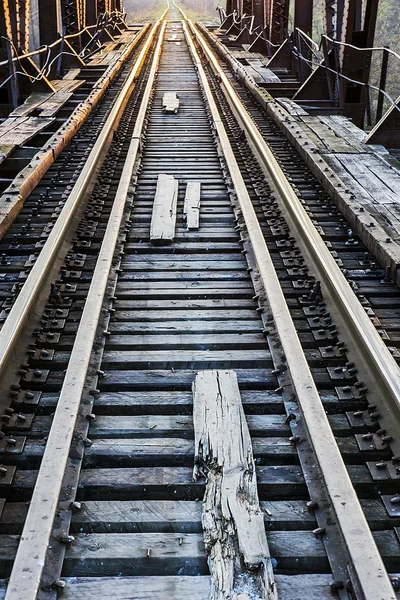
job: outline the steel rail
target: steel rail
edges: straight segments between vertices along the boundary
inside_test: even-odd
[[[286,358],[301,413],[323,476],[326,489],[337,518],[350,561],[349,573],[357,600],[395,600],[396,596],[342,458],[305,356],[285,299],[255,211],[250,199],[200,60],[195,58],[199,75],[230,174],[254,253],[255,258]],[[323,242],[305,212],[276,161],[253,123],[210,48],[194,25],[174,2],[218,75],[220,83],[242,118],[247,133],[268,166],[269,173],[280,195],[284,197],[290,211],[300,218],[302,211],[307,219],[302,218],[305,235],[310,235],[310,243],[316,245],[315,252],[318,259],[327,261],[326,269],[333,263],[335,276],[329,275],[333,285],[338,285],[338,294],[347,296],[342,301],[347,310],[354,309],[355,302],[362,318],[365,314],[343,276]],[[378,336],[367,317],[367,330]],[[389,353],[390,364],[394,362]]]
[[[111,137],[119,122],[126,104],[132,91],[132,87],[136,78],[139,73],[159,25],[164,17],[166,10],[150,31],[149,35],[111,111],[101,132],[94,145],[82,170],[56,222],[22,288],[0,332],[0,376],[15,348],[19,336],[23,330],[35,301],[39,294],[65,237],[68,228],[80,204],[84,197],[91,180],[99,165],[104,151]]]
[[[260,163],[271,179],[284,205],[301,234],[302,243],[306,246],[314,264],[321,275],[324,284],[334,300],[357,344],[362,350],[362,356],[380,383],[380,391],[390,403],[393,418],[400,424],[400,370],[395,360],[379,335],[335,261],[292,188],[274,156],[230,82],[208,44],[194,25],[189,21],[191,27],[213,67],[220,79],[220,84],[236,113],[259,159]]]
[[[68,365],[44,453],[7,590],[5,600],[35,600],[37,594],[49,544],[72,439],[88,369],[91,354],[120,229],[135,163],[140,149],[140,141],[145,121],[146,112],[158,66],[166,23],[164,19],[161,29],[148,79],[110,216],[102,243]],[[153,34],[164,17],[165,12],[153,28]]]

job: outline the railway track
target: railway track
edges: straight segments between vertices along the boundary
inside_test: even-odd
[[[60,224],[66,213],[53,208],[58,176],[51,177],[44,198],[35,191],[4,239],[3,329],[0,333],[0,363],[5,401],[3,416],[0,540],[0,568],[6,600],[64,597],[89,600],[99,596],[117,598],[199,598],[213,597],[274,598],[327,598],[387,600],[396,598],[399,547],[398,466],[395,426],[399,375],[395,362],[367,318],[388,319],[389,347],[396,349],[396,328],[392,316],[400,295],[370,257],[348,231],[342,219],[293,155],[269,132],[281,160],[341,262],[377,313],[366,312],[343,282],[340,268],[328,271],[347,309],[344,317],[314,255],[302,238],[298,216],[283,204],[293,193],[266,155],[242,112],[239,125],[229,103],[229,88],[216,64],[205,60],[206,45],[196,29],[172,6],[167,21],[158,21],[136,60],[144,64],[131,99],[116,111],[123,116],[106,156],[99,150],[100,163],[69,196],[80,201],[68,227]],[[245,448],[248,457],[230,470],[244,473],[240,489],[249,492],[238,513],[248,510],[248,520],[231,517],[213,521],[221,506],[207,513],[207,503],[224,470],[212,444],[222,449]],[[156,222],[165,226],[175,209],[158,220],[154,203],[160,174],[169,176],[165,202],[178,190],[175,231],[170,245],[154,233]],[[50,212],[59,241],[47,268],[48,243],[32,261],[33,270],[25,274],[27,249],[30,255],[39,229],[41,203]],[[201,185],[200,224],[190,230],[183,212],[188,181]],[[253,563],[248,558],[249,532],[255,532],[265,553]],[[176,114],[162,111],[164,94],[176,92],[180,104]],[[231,575],[214,548],[238,555]],[[203,407],[208,390],[216,406],[226,401],[217,417]],[[266,540],[249,515],[262,516],[267,534]],[[76,150],[82,153],[86,139],[77,137]],[[43,272],[43,282],[34,283],[34,270]],[[260,508],[253,488],[256,471]],[[208,558],[203,544],[203,527],[207,533]],[[246,438],[250,431],[254,461]],[[263,118],[252,104],[253,117]],[[362,347],[359,330],[367,336]]]

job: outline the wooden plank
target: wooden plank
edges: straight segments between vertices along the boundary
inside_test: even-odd
[[[259,504],[252,444],[243,409],[236,374],[232,371],[205,371],[197,374],[193,386],[193,417],[195,433],[195,477],[204,476],[204,466],[207,470],[206,490],[203,501],[203,524],[205,545],[211,575],[212,597],[217,600],[235,596],[240,587],[242,600],[253,598],[255,592],[262,598],[273,600],[277,595],[271,559],[264,527],[263,517]]]
[[[174,92],[165,92],[162,99],[162,105],[164,113],[170,113],[177,114],[179,110],[180,105],[180,101],[178,95]]]
[[[376,203],[383,204],[400,203],[400,175],[386,163],[373,155],[366,155],[342,154],[336,156],[354,179],[371,194]]]
[[[200,500],[204,493],[204,480],[193,481],[193,466],[184,467],[168,465],[167,467],[136,467],[90,468],[82,470],[77,498],[83,501],[116,499],[121,500],[131,500],[134,496],[149,500]],[[262,500],[287,500],[291,498],[307,497],[307,487],[298,465],[280,465],[275,463],[271,466],[267,465],[256,467],[258,490]],[[30,499],[37,476],[37,471],[28,469],[24,470],[17,469],[13,483],[13,500],[25,501]],[[364,495],[376,494],[376,485],[364,465],[349,465],[347,468],[353,484],[357,492]],[[389,480],[379,482],[379,490],[383,493],[391,493],[393,483]]]
[[[91,426],[90,433],[91,438],[153,437],[176,437],[192,439],[194,430],[192,417],[188,415],[169,415],[150,414],[146,415],[110,415],[99,415],[96,420]],[[286,415],[278,414],[247,414],[246,419],[248,427],[252,435],[257,436],[263,435],[268,436],[283,436],[290,435],[290,430],[286,422]],[[329,415],[329,420],[335,435],[348,436],[354,433],[345,415]],[[48,434],[51,424],[51,416],[36,416],[30,431],[31,437],[40,437]],[[360,431],[369,432],[368,428],[360,426]],[[250,406],[246,406],[248,412]]]
[[[265,336],[261,333],[224,334],[219,332],[215,334],[197,335],[190,332],[176,333],[173,335],[168,335],[172,332],[167,332],[167,335],[153,334],[139,335],[129,335],[128,330],[125,335],[113,335],[108,342],[107,346],[109,350],[125,350],[138,347],[149,350],[155,347],[166,346],[170,349],[192,349],[205,350],[233,349],[238,348],[245,349],[261,347],[266,348],[266,343]]]
[[[72,97],[73,93],[71,92],[57,92],[40,106],[40,117],[51,117],[55,115],[66,103]]]
[[[0,130],[0,145],[10,145],[21,146],[25,144],[36,135],[51,124],[54,120],[54,118],[31,117],[25,118],[18,118],[9,131],[2,133]]]
[[[66,586],[63,592],[63,600],[96,600],[100,598],[113,598],[113,600],[126,600],[132,598],[133,589],[135,600],[188,600],[205,600],[210,597],[210,578],[206,576],[172,576],[164,577],[150,576],[148,577],[102,577],[66,578]],[[298,600],[306,598],[310,600],[330,600],[334,598],[329,585],[333,578],[329,575],[315,575],[304,574],[300,575],[276,575],[279,600]],[[396,598],[400,598],[399,593]]]
[[[124,501],[114,500],[94,500],[82,503],[81,510],[73,513],[71,531],[75,533],[180,533],[202,533],[202,507],[201,502],[173,500],[128,500]],[[269,530],[309,530],[316,527],[315,515],[307,509],[305,501],[262,501],[260,505],[264,520],[265,527]],[[0,534],[20,534],[28,509],[27,504],[23,502],[7,502],[0,523]],[[386,510],[381,503],[382,511]]]
[[[173,241],[175,234],[176,217],[178,193],[178,182],[173,176],[165,174],[159,174],[157,182],[156,194],[154,199],[152,215],[150,227],[150,243],[157,245],[162,245]]]
[[[132,368],[139,368],[147,363],[147,369],[160,368],[180,367],[201,368],[201,365],[211,365],[215,363],[222,366],[219,368],[233,368],[240,366],[250,368],[259,367],[261,368],[269,366],[270,360],[270,354],[268,350],[262,348],[259,350],[199,350],[193,351],[165,350],[119,351],[108,351],[103,354],[103,368],[108,369],[121,367],[127,369]],[[60,356],[62,364],[64,361]],[[206,366],[203,368],[210,368]]]
[[[288,98],[276,98],[276,101],[292,116],[307,116],[308,114],[304,109],[295,102],[292,100]]]
[[[319,120],[318,117],[302,116],[301,120],[321,141],[320,148],[321,146],[321,152],[327,151],[337,153],[350,153],[355,151],[354,147],[345,139],[337,135],[324,123]],[[326,150],[323,150],[325,146]]]
[[[50,82],[54,87],[57,92],[62,92],[64,93],[73,92],[80,88],[85,82],[85,80],[78,80],[76,79],[72,80],[65,79],[61,80],[54,80]]]
[[[0,140],[3,135],[7,134],[28,120],[28,117],[8,117],[7,119],[3,120],[0,124]]]
[[[66,550],[63,572],[65,576],[109,576],[126,575],[157,576],[174,575],[179,571],[182,575],[208,575],[207,561],[201,534],[169,533],[117,533],[115,534],[76,534],[74,542]],[[273,531],[268,534],[268,541],[280,571],[309,573],[322,572],[329,572],[329,565],[322,540],[317,537],[310,531]],[[400,545],[394,531],[381,531],[372,533],[388,569],[395,571],[398,567],[398,556]],[[8,577],[19,541],[19,536],[0,535],[0,577]],[[247,580],[238,580],[238,588],[247,587]],[[254,598],[254,596],[242,595],[241,599]],[[262,598],[268,597],[261,595],[259,590],[254,590]]]
[[[266,67],[260,59],[256,58],[246,58],[247,62],[252,69],[261,77],[261,81],[265,83],[281,83],[281,81],[277,75],[271,70]],[[247,71],[247,67],[245,66],[245,67]]]
[[[64,74],[63,80],[69,80],[67,81],[75,80],[79,74],[80,74],[81,70],[80,68],[75,68],[68,70],[68,71],[65,76]]]
[[[201,193],[201,182],[197,181],[191,181],[187,182],[183,213],[186,221],[186,226],[188,230],[194,230],[199,228],[200,211]]]
[[[23,117],[28,116],[35,110],[41,106],[44,102],[49,100],[53,95],[53,93],[44,93],[42,92],[40,93],[35,92],[30,94],[23,104],[19,106],[10,113],[9,117]]]
[[[9,156],[16,147],[16,145],[14,144],[0,144],[0,165]]]
[[[326,123],[334,129],[339,134],[349,139],[348,135],[350,134],[352,138],[353,138],[362,144],[366,139],[368,134],[364,131],[352,123],[351,119],[342,115],[331,115],[327,116],[318,116],[321,121]],[[370,149],[365,143],[360,147],[364,149],[365,152],[369,151]],[[350,138],[352,145],[355,145],[353,139]]]

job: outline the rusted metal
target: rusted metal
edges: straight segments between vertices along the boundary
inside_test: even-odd
[[[271,34],[270,41],[274,44],[282,44],[286,40],[288,36],[289,14],[289,10],[290,4],[289,0],[272,0],[271,21]]]
[[[345,115],[351,117],[354,123],[362,128],[364,124],[364,117],[367,106],[366,89],[365,85],[369,80],[372,52],[368,50],[362,52],[356,51],[348,46],[341,46],[340,59],[340,65],[342,74],[350,79],[360,81],[359,85],[351,83],[344,78],[341,79],[341,84],[343,96],[343,107]],[[364,49],[372,47],[374,38],[376,23],[379,0],[367,0],[363,29],[361,29],[361,0],[346,0],[345,5],[343,27],[341,41]]]
[[[383,93],[386,89],[386,84],[388,67],[389,57],[389,52],[384,48],[383,53],[381,69],[380,82],[379,87],[381,91],[379,94],[376,113],[376,121],[380,121],[382,117],[383,113],[383,105],[385,97]]]

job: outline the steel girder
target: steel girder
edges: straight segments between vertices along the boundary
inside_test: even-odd
[[[343,103],[343,107],[346,115],[350,116],[359,127],[363,127],[365,111],[369,106],[369,93],[367,88],[370,72],[372,52],[367,50],[359,51],[342,44],[339,57],[342,76],[341,80]],[[341,43],[353,45],[359,48],[369,48],[373,46],[379,0],[366,0],[364,23],[361,23],[361,16],[362,0],[344,0],[344,7]],[[356,81],[361,83],[352,83]]]

